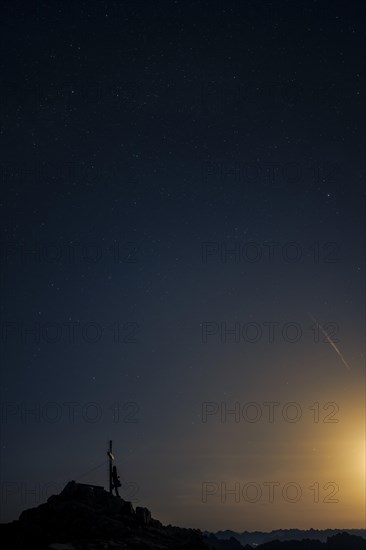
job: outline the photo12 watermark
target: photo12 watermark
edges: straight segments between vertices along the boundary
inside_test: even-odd
[[[312,322],[305,326],[300,322],[293,320],[282,322],[277,321],[273,320],[257,321],[219,320],[205,320],[200,323],[201,344],[250,344],[263,343],[267,344],[284,343],[294,344],[305,340],[316,344],[321,343],[334,344],[339,342],[340,325],[334,321],[322,321],[320,325],[314,318]]]
[[[239,481],[228,483],[224,481],[204,481],[201,485],[201,503],[207,503],[213,500],[222,504],[233,503],[238,504],[242,503],[255,504],[261,503],[272,504],[281,503],[296,504],[305,498],[310,498],[313,503],[336,504],[340,502],[339,495],[340,489],[338,484],[334,481],[328,481],[324,482],[314,481],[310,486],[305,486],[295,481],[282,482],[276,481],[251,481],[243,483]]]
[[[290,264],[306,263],[321,264],[338,264],[341,260],[341,249],[340,244],[334,241],[321,242],[317,241],[305,245],[296,241],[288,241],[283,243],[272,241],[267,241],[261,242],[251,240],[247,241],[209,241],[201,243],[201,260],[204,265],[231,265],[256,264],[260,263],[271,265],[283,263]]]
[[[69,425],[84,424],[96,424],[103,421],[109,421],[114,424],[138,424],[141,420],[140,404],[134,401],[119,402],[118,401],[108,404],[92,401],[87,402],[69,401],[60,402],[58,401],[35,401],[31,402],[27,401],[0,401],[0,424],[7,425],[21,424],[25,425],[36,424],[61,424]]]
[[[341,421],[338,415],[341,407],[335,402],[331,402],[321,403],[317,401],[307,405],[301,404],[295,401],[290,401],[283,403],[279,401],[270,401],[260,402],[252,401],[243,403],[238,401],[232,402],[220,401],[222,402],[206,401],[201,404],[201,422],[205,424],[222,423],[220,424],[233,423],[248,423],[252,424],[261,423],[266,423],[273,424],[283,422],[293,424],[310,420],[313,423],[337,424]]]
[[[115,344],[138,344],[141,327],[136,321],[124,321],[118,320],[107,323],[102,323],[95,321],[64,320],[60,321],[37,321],[26,323],[9,320],[0,322],[0,341],[2,345],[11,344],[19,345],[42,344],[63,344],[67,345],[82,344],[92,344],[94,345],[103,341]]]
[[[36,481],[32,482],[26,481],[11,481],[1,481],[1,502],[3,507],[10,506],[14,507],[16,506],[21,509],[38,506],[46,501],[51,497],[55,495],[59,495],[67,485],[67,482],[53,481]],[[140,485],[134,481],[130,481],[122,479],[121,485],[118,489],[119,494],[122,499],[136,505],[139,501]],[[84,478],[79,482],[86,487],[90,486]],[[105,488],[100,486],[101,489]]]
[[[132,241],[121,241],[115,240],[108,243],[103,243],[95,241],[59,241],[55,240],[51,241],[12,241],[0,241],[0,264],[8,264],[18,261],[20,265],[25,266],[44,264],[53,265],[66,265],[95,264],[108,263],[116,265],[121,264],[137,264],[141,255],[141,249],[139,243]]]

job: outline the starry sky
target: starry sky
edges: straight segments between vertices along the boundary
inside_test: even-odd
[[[107,486],[107,444],[111,438],[122,483],[121,496],[137,505],[147,506],[161,522],[204,529],[267,530],[279,528],[365,528],[364,166],[364,4],[358,1],[140,0],[58,2],[14,1],[2,7],[1,151],[1,393],[1,521],[15,520],[23,509],[39,505],[71,479]]]

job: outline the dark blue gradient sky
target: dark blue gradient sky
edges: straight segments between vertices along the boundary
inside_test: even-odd
[[[4,55],[2,88],[1,313],[1,496],[2,522],[16,518],[23,509],[39,504],[70,479],[107,485],[106,451],[108,440],[113,438],[117,465],[123,480],[122,497],[148,507],[163,522],[206,529],[245,529],[365,527],[364,242],[364,5],[360,2],[144,1],[12,2],[3,8],[2,29]]]

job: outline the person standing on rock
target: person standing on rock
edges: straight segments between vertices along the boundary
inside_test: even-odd
[[[113,466],[112,471],[112,481],[113,487],[115,491],[116,496],[120,498],[119,492],[118,491],[118,487],[121,487],[120,476],[117,474],[117,470],[116,466]]]

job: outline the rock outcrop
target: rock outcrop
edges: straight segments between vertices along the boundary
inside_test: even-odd
[[[70,481],[60,494],[51,496],[46,503],[35,508],[24,511],[20,516],[19,520],[0,526],[0,534],[7,550],[97,550],[101,549],[106,550],[142,550],[189,549],[206,550],[213,547],[199,530],[178,528],[173,526],[164,526],[158,521],[152,518],[149,509],[141,507],[133,508],[132,504],[105,491],[103,487],[82,484]]]
[[[51,496],[47,502],[35,508],[24,511],[18,520],[8,524],[0,524],[0,533],[3,545],[8,550],[199,550],[253,550],[249,545],[242,546],[238,540],[232,536],[224,540],[208,533],[205,535],[199,530],[162,525],[158,520],[152,518],[149,509],[142,507],[134,508],[131,503],[112,495],[99,486],[82,484],[70,481],[60,494]],[[256,546],[258,550],[363,550],[366,542],[363,538],[345,533],[339,533],[323,542],[316,540],[289,540],[285,541],[275,540]]]

